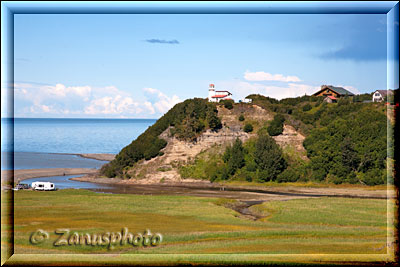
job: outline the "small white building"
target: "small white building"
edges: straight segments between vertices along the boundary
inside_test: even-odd
[[[391,96],[393,95],[393,91],[391,90],[376,90],[373,95],[372,98],[372,102],[381,102],[385,100],[383,99],[387,96]]]
[[[248,98],[245,98],[243,101],[243,103],[252,103],[252,99]]]
[[[214,84],[210,84],[209,87],[209,91],[208,98],[209,102],[219,102],[222,100],[231,100],[233,99],[229,97],[233,95],[228,91],[217,91],[215,90],[215,86]]]

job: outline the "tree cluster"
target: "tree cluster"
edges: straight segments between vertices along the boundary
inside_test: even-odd
[[[217,180],[240,179],[245,179],[248,181],[256,181],[260,182],[275,181],[280,173],[282,173],[287,167],[287,163],[279,146],[275,143],[274,139],[269,136],[265,133],[259,132],[257,139],[246,143],[245,148],[242,143],[238,138],[232,145],[227,147],[222,157],[223,161],[215,170],[211,175],[211,181]]]
[[[283,124],[285,120],[284,116],[281,114],[276,114],[274,117],[274,118],[270,124],[267,129],[270,136],[275,136],[280,135],[283,131]]]

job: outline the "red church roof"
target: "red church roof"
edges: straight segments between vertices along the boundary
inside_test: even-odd
[[[212,98],[222,98],[227,96],[229,95],[216,95],[212,96]]]

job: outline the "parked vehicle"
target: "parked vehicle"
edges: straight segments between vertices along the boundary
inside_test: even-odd
[[[30,189],[30,185],[28,184],[22,184],[20,183],[16,185],[12,190],[18,191],[19,190],[26,189]]]
[[[51,191],[55,190],[55,187],[53,183],[47,182],[39,182],[37,181],[32,183],[32,187],[34,190],[43,191]]]

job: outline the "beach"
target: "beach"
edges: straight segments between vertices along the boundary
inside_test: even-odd
[[[93,159],[103,161],[112,161],[115,157],[116,156],[115,154],[103,153],[87,153],[85,154],[76,154],[78,155],[85,158]]]

